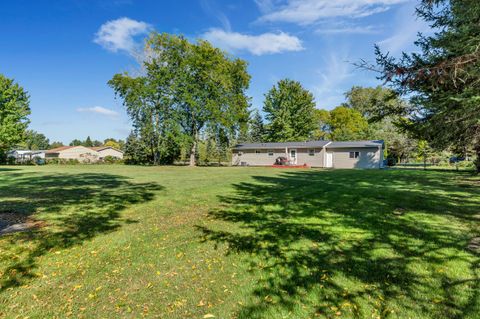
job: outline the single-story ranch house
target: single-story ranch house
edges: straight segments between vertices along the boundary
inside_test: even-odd
[[[17,163],[20,163],[32,160],[44,159],[48,160],[53,158],[77,160],[81,162],[95,162],[103,159],[108,156],[119,159],[123,159],[123,152],[110,146],[95,147],[73,146],[62,146],[54,149],[33,151],[31,150],[13,150],[7,153],[7,157],[14,158]]]
[[[311,167],[332,168],[383,168],[383,156],[384,142],[380,140],[376,141],[350,141],[344,142],[322,141],[293,142],[277,143],[260,143],[238,144],[233,148],[232,165],[249,166],[269,166],[273,165],[278,157],[286,157],[291,165],[306,165]]]
[[[119,150],[115,149],[111,147],[90,147],[92,148],[81,146],[65,146],[45,151],[45,157],[47,160],[52,158],[67,159],[77,160],[81,162],[95,162],[103,159],[107,156],[111,156],[119,159],[123,159],[123,152]]]

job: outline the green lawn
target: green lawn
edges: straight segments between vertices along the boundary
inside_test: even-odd
[[[466,248],[471,238],[480,235],[480,178],[465,173],[391,170],[279,170],[268,168],[199,168],[175,167],[79,166],[0,167],[0,212],[13,211],[29,214],[46,222],[46,226],[37,230],[0,237],[0,318],[56,318],[74,317],[97,318],[129,317],[178,318],[334,318],[480,318],[480,256]]]

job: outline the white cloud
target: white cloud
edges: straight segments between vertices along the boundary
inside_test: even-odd
[[[108,21],[102,25],[95,35],[94,42],[106,49],[113,52],[124,51],[133,55],[138,49],[139,43],[134,40],[136,36],[147,34],[152,28],[148,23],[131,19],[126,17],[125,17],[114,20]]]
[[[95,107],[83,108],[78,108],[77,111],[80,112],[85,112],[98,114],[107,116],[111,117],[115,117],[119,115],[119,113],[114,111],[110,109],[105,108],[100,106],[93,106]]]
[[[255,0],[255,2],[259,8],[261,12],[265,13],[266,12],[272,11],[275,7],[275,6],[279,4],[281,2],[278,0]]]
[[[257,5],[264,14],[259,21],[274,22],[288,22],[302,25],[306,25],[314,23],[322,19],[343,17],[346,18],[358,18],[368,16],[388,10],[390,6],[409,1],[410,0],[287,0],[282,2],[275,0],[256,0]]]
[[[289,51],[300,51],[304,49],[301,40],[296,37],[283,32],[275,33],[265,33],[258,35],[250,35],[234,32],[230,32],[220,29],[214,28],[203,34],[203,38],[217,46],[228,51],[247,51],[255,55],[274,54]]]

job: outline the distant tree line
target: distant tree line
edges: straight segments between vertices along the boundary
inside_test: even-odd
[[[34,150],[46,150],[60,147],[65,146],[64,143],[56,141],[51,143],[49,139],[45,135],[34,130],[26,130],[23,137],[23,141],[12,146],[19,149]],[[92,140],[89,135],[85,140],[73,139],[69,144],[69,146],[79,146],[92,147],[107,146],[115,148],[119,150],[123,150],[126,142],[120,139],[108,138],[103,141]]]
[[[88,135],[86,139],[87,140],[81,141],[83,140],[76,139],[72,140],[69,144],[69,146],[81,146],[90,147],[109,146],[115,148],[119,150],[123,150],[125,145],[124,141],[120,139],[117,140],[113,138],[108,138],[103,141],[104,142],[97,140],[92,140]],[[64,145],[59,145],[62,146]]]

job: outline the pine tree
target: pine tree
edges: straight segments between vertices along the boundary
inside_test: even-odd
[[[264,142],[265,136],[265,128],[262,117],[261,116],[258,110],[254,113],[254,114],[250,122],[249,136],[249,140],[252,142]]]
[[[83,144],[83,146],[88,147],[93,147],[93,143],[90,137],[91,136],[87,136],[87,138]]]
[[[364,67],[373,68],[381,72],[380,78],[393,87],[398,94],[410,96],[410,105],[399,108],[394,112],[402,113],[409,118],[402,125],[420,139],[424,139],[433,147],[438,149],[474,147],[477,155],[476,168],[480,173],[480,95],[480,6],[480,0],[422,0],[417,10],[418,16],[428,22],[437,32],[431,36],[419,36],[416,45],[421,49],[420,53],[403,54],[402,59],[396,59],[376,47],[377,63],[380,69],[363,64]]]

